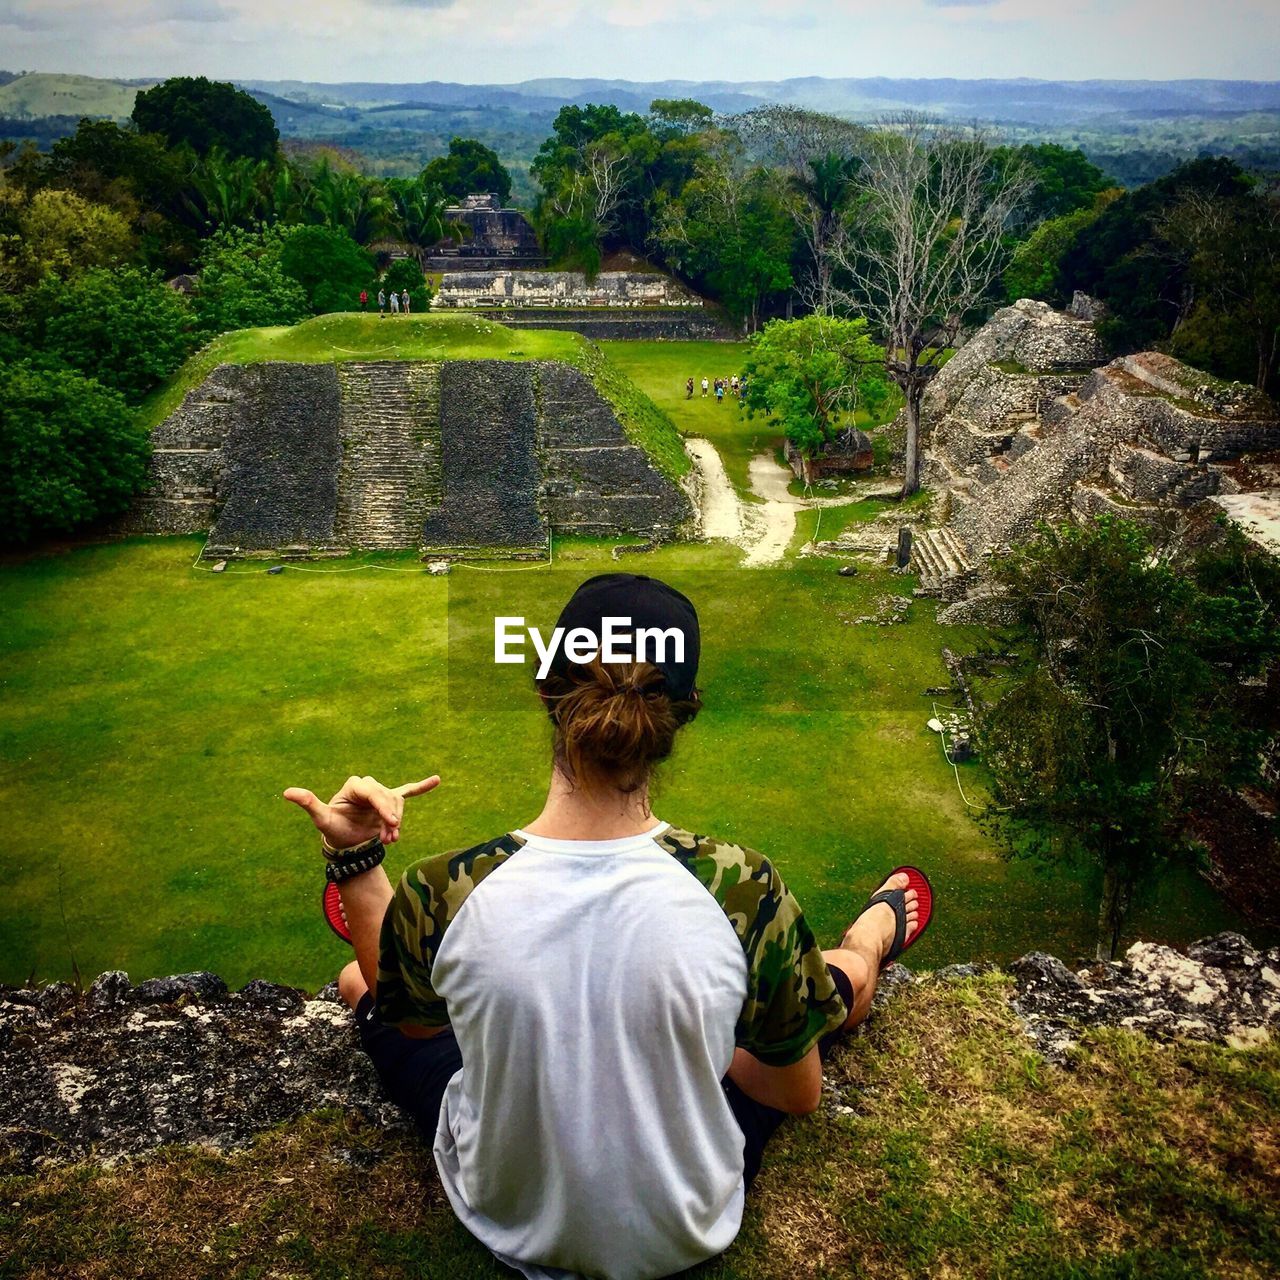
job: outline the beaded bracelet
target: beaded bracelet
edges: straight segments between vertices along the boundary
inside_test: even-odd
[[[386,850],[380,839],[376,837],[346,849],[334,849],[322,838],[322,849],[327,860],[326,879],[332,883],[340,883],[375,867],[382,863],[386,855]]]

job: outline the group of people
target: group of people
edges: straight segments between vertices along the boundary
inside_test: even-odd
[[[389,301],[390,312],[396,314],[400,313],[409,314],[411,310],[411,298],[408,289],[404,289],[399,295],[394,289],[388,294],[385,289],[379,289],[376,300],[381,318],[386,316]],[[369,298],[367,290],[361,290],[359,297],[360,308],[362,312],[367,311]]]
[[[717,403],[722,403],[727,392],[741,401],[745,395],[747,380],[745,376],[741,377],[736,373],[728,377],[717,378],[711,381],[704,375],[701,379],[701,394],[704,399],[713,392]],[[694,399],[696,386],[694,377],[689,377],[686,382],[686,399]]]

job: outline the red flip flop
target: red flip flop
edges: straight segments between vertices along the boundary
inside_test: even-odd
[[[863,912],[873,905],[884,903],[890,906],[896,917],[895,937],[880,968],[885,969],[917,942],[931,923],[933,911],[933,895],[930,882],[923,872],[914,866],[905,865],[895,868],[886,878],[905,873],[910,881],[905,888],[882,890],[872,895],[862,907]],[[905,938],[906,924],[905,893],[913,888],[917,894],[918,927],[909,940]]]
[[[337,936],[348,944],[352,944],[352,939],[341,904],[340,894],[337,883],[328,882],[322,894],[322,908],[325,921]]]

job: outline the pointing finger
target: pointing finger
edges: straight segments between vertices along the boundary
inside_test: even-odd
[[[439,775],[433,775],[420,781],[403,784],[393,790],[395,794],[404,798],[408,798],[424,794],[436,788],[441,782]]]

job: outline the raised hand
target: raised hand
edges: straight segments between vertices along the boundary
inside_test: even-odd
[[[284,791],[283,797],[306,811],[316,827],[332,848],[339,849],[357,845],[377,835],[384,844],[392,844],[399,838],[405,801],[411,797],[425,794],[440,784],[440,776],[433,776],[390,789],[373,778],[352,776],[327,804],[306,788],[292,787]]]

